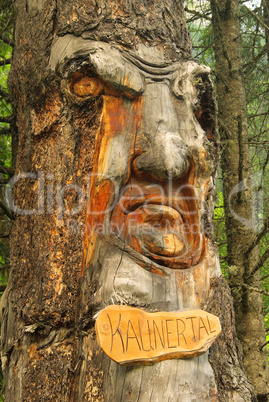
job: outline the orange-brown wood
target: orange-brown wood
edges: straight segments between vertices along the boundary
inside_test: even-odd
[[[220,323],[218,317],[199,309],[176,312],[165,312],[149,313],[140,309],[126,306],[107,306],[99,315],[96,322],[96,331],[99,344],[105,353],[113,360],[121,364],[133,364],[137,363],[148,364],[152,364],[162,360],[191,357],[199,355],[207,351],[221,331]]]

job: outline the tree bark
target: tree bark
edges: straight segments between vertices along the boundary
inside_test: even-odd
[[[0,264],[1,271],[0,276],[1,274],[1,280],[2,290],[5,286],[5,282],[7,281],[9,269],[9,239],[11,227],[11,220],[5,212],[0,206],[0,240],[1,256],[3,259],[1,266]],[[4,192],[5,186],[2,184],[0,184],[0,204],[1,206],[1,201],[5,206],[5,201]],[[0,179],[4,180],[2,175],[0,172]]]
[[[263,4],[263,13],[264,21],[267,27],[269,27],[269,2],[268,0],[264,0],[262,4]],[[269,29],[266,29],[265,27],[265,34],[266,44],[269,48]],[[269,64],[269,49],[267,52],[267,58]]]
[[[216,73],[217,79],[217,94],[220,124],[220,132],[222,152],[221,165],[223,176],[223,188],[227,238],[229,273],[229,280],[234,300],[237,332],[243,347],[244,364],[248,377],[253,385],[258,398],[266,398],[268,391],[268,360],[266,348],[261,346],[265,343],[265,332],[262,295],[261,294],[260,271],[253,272],[259,258],[257,246],[253,247],[258,229],[255,217],[250,161],[248,145],[248,128],[245,93],[242,63],[242,53],[239,20],[239,1],[211,1],[215,42]]]
[[[234,328],[232,302],[227,286],[221,279],[216,251],[210,231],[212,219],[212,185],[217,165],[217,143],[212,92],[207,69],[191,59],[189,38],[180,1],[143,2],[133,1],[51,1],[16,0],[15,5],[16,22],[15,41],[10,82],[19,133],[19,145],[13,194],[10,198],[14,205],[16,216],[12,231],[12,271],[2,304],[2,358],[5,381],[6,401],[116,401],[255,400],[252,387],[241,368]],[[140,365],[122,366],[109,359],[98,344],[94,327],[96,315],[109,304],[123,304],[153,312],[201,308],[220,317],[223,331],[209,353],[183,360],[179,359],[161,361],[152,366]],[[122,183],[128,175],[130,195],[137,188],[150,192],[157,184],[166,192],[171,184],[173,192],[178,189],[169,178],[183,184],[182,191],[188,203],[181,215],[199,229],[196,233],[185,233],[179,224],[180,238],[171,229],[164,243],[156,241],[163,235],[162,228],[155,229],[156,236],[133,233],[128,237],[124,229],[127,215],[115,207],[109,216],[98,214],[112,199],[112,184]],[[136,211],[135,219],[147,226],[147,215],[151,213],[151,220],[161,223],[167,214],[173,229],[180,217],[175,208],[160,203],[137,205],[140,194],[134,194],[131,212]],[[107,217],[113,230],[120,221],[118,236],[97,233],[97,224],[107,225]],[[226,378],[232,378],[226,387]]]

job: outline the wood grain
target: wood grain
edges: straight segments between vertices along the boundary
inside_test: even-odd
[[[132,364],[136,363],[151,364],[164,360],[197,356],[207,351],[221,331],[219,318],[200,309],[190,310],[182,312],[163,312],[149,313],[140,309],[127,306],[116,306],[109,306],[102,311],[98,317],[95,325],[98,342],[105,353],[113,360],[121,364]]]

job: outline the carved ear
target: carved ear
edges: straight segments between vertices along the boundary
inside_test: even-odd
[[[183,88],[184,77],[180,74],[178,74],[174,82],[173,87],[173,91],[176,96],[180,99],[182,100],[184,97],[184,86]]]
[[[192,60],[187,60],[179,64],[173,85],[173,93],[179,98],[191,99],[189,97],[195,95],[193,82],[194,82],[196,77],[203,74],[210,74],[210,68],[199,64]]]
[[[187,61],[181,65],[179,69],[173,85],[173,92],[179,99],[187,103],[188,107],[192,108],[195,118],[206,135],[207,139],[212,140],[216,139],[216,113],[215,98],[213,86],[210,76],[210,68],[192,61]]]

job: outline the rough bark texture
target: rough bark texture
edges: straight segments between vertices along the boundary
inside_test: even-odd
[[[269,27],[269,2],[268,0],[264,0],[263,3],[263,13],[264,21],[267,27]],[[269,30],[268,28],[265,28],[265,32],[266,44],[268,47],[269,50]],[[268,49],[267,51],[267,58],[269,64],[269,51]]]
[[[0,207],[0,245],[1,255],[3,258],[2,265],[0,265],[1,269],[1,273],[2,283],[0,286],[1,291],[3,291],[5,287],[5,281],[8,277],[9,265],[9,239],[11,227],[11,219],[7,215],[5,211]],[[0,201],[6,206],[4,194],[5,185],[1,183],[6,181],[0,173]]]
[[[239,1],[211,1],[215,42],[216,69],[217,79],[217,91],[220,121],[220,132],[222,148],[222,158],[221,162],[223,177],[223,183],[228,251],[228,263],[230,267],[230,283],[234,300],[238,336],[243,346],[243,361],[247,374],[255,389],[258,398],[266,398],[268,391],[268,358],[266,348],[261,346],[265,344],[265,333],[262,294],[258,292],[261,288],[260,277],[260,271],[254,272],[258,259],[258,252],[257,247],[252,247],[257,231],[256,223],[253,217],[254,209],[248,143],[248,129],[244,83],[242,72],[242,51],[240,38],[239,15]]]
[[[12,236],[12,272],[2,305],[2,358],[7,401],[117,401],[255,400],[252,389],[238,362],[232,317],[232,305],[225,286],[217,281],[219,269],[210,231],[212,216],[211,180],[216,170],[217,152],[212,92],[205,68],[185,59],[190,57],[190,44],[180,1],[141,2],[101,1],[51,1],[16,0],[15,5],[16,20],[15,39],[16,43],[10,78],[10,90],[13,95],[19,133],[19,147],[16,173],[31,172],[31,176],[21,177],[15,186],[13,198],[17,211]],[[167,360],[151,366],[121,366],[110,360],[99,348],[94,329],[94,315],[108,304],[127,304],[153,311],[160,310],[171,311],[205,306],[209,294],[212,277],[215,281],[208,308],[222,317],[224,329],[222,337],[216,345],[209,365],[208,354],[185,360]],[[76,183],[88,197],[91,185],[91,198],[87,204],[95,211],[105,209],[112,191],[107,182],[90,181],[89,172],[105,173],[106,166],[117,173],[122,161],[119,156],[114,160],[115,150],[122,150],[123,161],[131,162],[134,175],[129,180],[134,189],[138,181],[148,191],[148,184],[162,181],[164,190],[168,190],[169,176],[180,174],[184,184],[191,184],[195,190],[186,190],[188,219],[199,228],[198,235],[181,234],[181,242],[174,237],[171,248],[158,245],[153,237],[149,238],[145,255],[141,254],[144,236],[131,240],[119,232],[118,242],[88,235],[95,222],[76,188],[67,185]],[[112,75],[107,67],[111,61],[110,54],[126,68],[122,74],[127,79],[120,82],[121,73]],[[157,145],[150,154],[153,137],[153,131],[146,132],[145,123],[163,138],[165,132],[167,141]],[[119,210],[109,216],[114,224],[125,221]],[[149,264],[149,255],[157,246],[160,259]],[[179,128],[186,145],[175,139],[174,131]],[[183,258],[180,251],[190,243],[195,249],[191,255],[185,249]],[[124,126],[124,135],[114,148],[117,135]],[[145,210],[139,208],[136,219],[145,219]],[[135,127],[137,137],[129,139],[128,130]],[[225,377],[235,377],[224,391]],[[107,63],[99,63],[100,54],[109,58]],[[69,213],[81,204],[82,208],[74,216]],[[164,206],[163,211],[171,217],[175,213]],[[100,97],[84,97],[90,90]],[[164,251],[180,258],[165,258]],[[108,127],[111,135],[107,140],[103,135]],[[66,47],[58,48],[59,40],[65,41]],[[74,64],[72,50],[79,51]],[[90,72],[94,68],[99,71],[99,78]],[[84,223],[89,224],[84,242]],[[137,80],[128,80],[128,70]],[[163,164],[158,162],[168,148]],[[123,169],[114,178],[121,181]],[[19,210],[36,210],[27,215]],[[198,198],[198,206],[193,200],[194,193]],[[139,115],[147,118],[142,124]],[[82,259],[85,269],[81,276]],[[57,54],[59,64],[53,63]],[[152,204],[151,213],[157,215]],[[126,167],[126,176],[132,170]],[[166,131],[160,132],[166,123]]]
[[[209,297],[207,303],[203,306],[206,311],[209,311],[220,318],[222,329],[222,333],[219,339],[212,347],[210,353],[209,360],[213,368],[218,386],[219,398],[220,401],[255,401],[256,399],[253,389],[246,377],[242,368],[242,348],[236,334],[235,325],[235,320],[233,308],[233,300],[229,286],[224,278],[220,277],[211,281],[211,285]],[[225,311],[222,309],[225,305]]]

